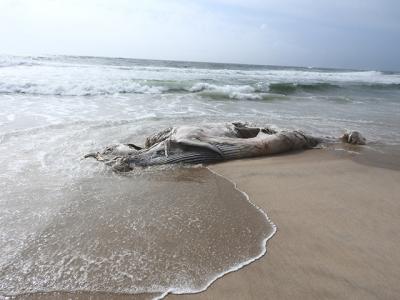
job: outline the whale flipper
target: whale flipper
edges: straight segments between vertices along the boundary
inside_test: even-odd
[[[211,163],[229,160],[270,155],[295,150],[310,149],[321,143],[332,143],[338,140],[337,138],[317,137],[309,135],[297,130],[291,131],[280,131],[267,127],[252,127],[242,123],[219,123],[217,124],[207,124],[200,126],[182,126],[165,129],[148,137],[144,148],[131,144],[118,144],[109,146],[100,152],[89,153],[83,157],[87,158],[92,157],[112,167],[117,171],[129,171],[136,167],[141,167],[168,164],[192,164]],[[366,144],[365,138],[357,131],[348,131],[340,138],[344,142],[357,145]]]
[[[217,153],[219,155],[223,158],[224,158],[223,152],[216,146],[210,143],[192,139],[178,139],[180,140],[176,141],[178,144],[186,146],[202,148],[210,150],[213,152]]]

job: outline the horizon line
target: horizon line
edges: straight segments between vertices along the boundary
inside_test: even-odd
[[[359,71],[364,72],[369,71],[386,72],[399,73],[399,71],[391,70],[365,69],[359,68],[330,67],[311,66],[297,65],[285,65],[269,64],[251,63],[229,62],[215,62],[211,61],[191,60],[164,59],[156,58],[144,58],[132,57],[116,56],[98,55],[64,54],[45,54],[47,53],[39,54],[18,54],[0,53],[0,56],[28,57],[58,57],[56,56],[65,57],[95,58],[118,59],[145,60],[150,61],[162,61],[182,63],[194,63],[217,64],[224,65],[222,64],[233,65],[246,66],[269,67],[298,68],[305,69],[330,70],[353,71]]]

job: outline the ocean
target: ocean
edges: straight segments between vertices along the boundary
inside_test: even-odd
[[[167,293],[197,292],[203,290],[215,279],[256,259],[265,253],[267,241],[275,231],[275,227],[263,212],[253,205],[232,183],[202,167],[189,168],[161,167],[136,170],[124,175],[114,173],[95,161],[81,159],[83,155],[114,143],[128,143],[143,144],[146,136],[169,126],[215,122],[247,121],[262,126],[266,125],[281,129],[299,129],[318,136],[339,136],[347,129],[360,131],[368,140],[367,148],[376,153],[396,152],[400,144],[400,73],[388,72],[248,65],[144,60],[117,58],[62,56],[20,57],[0,56],[0,262],[0,296],[45,292],[128,293],[150,298],[161,297]]]

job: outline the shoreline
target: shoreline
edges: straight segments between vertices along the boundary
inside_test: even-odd
[[[216,281],[204,292],[196,294],[178,295],[168,295],[165,299],[344,299],[349,298],[372,299],[395,299],[400,293],[398,268],[400,267],[400,255],[398,251],[400,236],[396,231],[400,224],[397,216],[400,211],[400,203],[396,199],[396,195],[400,194],[400,171],[386,168],[387,163],[365,163],[362,158],[345,155],[326,150],[315,149],[297,153],[234,161],[213,165],[209,168],[237,184],[238,188],[248,194],[252,202],[263,210],[277,227],[277,232],[268,243],[267,254],[236,272],[231,272]]]
[[[184,294],[189,292],[199,293],[207,289],[214,281],[228,273],[238,270],[263,256],[266,251],[266,243],[277,231],[264,212],[249,201],[248,195],[237,188],[235,183],[202,166],[201,168],[178,168],[165,173],[159,172],[147,189],[152,192],[152,184],[156,183],[165,189],[169,188],[174,192],[145,200],[146,202],[154,200],[153,206],[167,201],[170,206],[178,208],[180,223],[173,223],[173,229],[161,234],[146,232],[148,239],[156,239],[164,245],[162,250],[183,253],[175,260],[171,257],[164,260],[171,264],[183,262],[181,267],[169,274],[170,268],[158,268],[156,278],[167,274],[173,278],[181,270],[187,268],[192,270],[192,276],[185,280],[198,280],[190,285],[186,286],[186,281],[179,280],[169,288],[155,292],[151,290],[141,293],[131,294],[127,291],[113,293],[108,284],[108,274],[98,274],[90,273],[86,276],[98,276],[103,282],[104,290],[53,290],[11,295],[12,299],[73,299],[77,300],[96,299],[162,299],[169,293]],[[112,223],[115,230],[111,236],[104,229],[100,232],[96,229],[106,223],[107,217],[103,217],[102,223],[85,222],[85,227],[90,229],[90,235],[96,237],[97,244],[104,244],[100,251],[117,251],[112,245],[119,243],[118,247],[126,247],[124,237],[132,233],[126,225],[122,226],[120,222]],[[86,199],[77,206],[56,222],[64,225],[56,230],[47,230],[45,235],[57,236],[58,232],[64,230],[75,230],[73,237],[86,232],[85,228],[80,227],[78,231],[70,221],[91,219],[85,212],[89,208],[91,212],[96,211],[102,216],[102,208],[97,207],[95,200]],[[125,198],[117,195],[115,204],[127,211],[139,210],[142,206],[131,206],[131,195],[139,186],[146,191],[146,185],[143,180],[132,187],[134,178],[129,177],[124,182],[132,188],[127,189]],[[44,241],[43,250],[28,252],[23,256],[30,257],[42,251],[54,253],[45,245],[63,243],[63,238],[56,241]],[[122,211],[116,210],[110,198],[106,202],[102,202],[100,206],[107,206],[109,210],[113,211],[112,215],[121,215]],[[142,249],[131,234],[129,240],[134,242],[126,249]],[[104,182],[96,183],[91,181],[90,186],[105,193],[100,187],[104,186]],[[172,209],[159,217],[176,215],[176,210]],[[170,235],[166,240],[163,236],[168,234],[179,230],[179,236]],[[122,216],[122,219],[136,219],[137,215],[132,214],[129,218]],[[198,211],[203,214],[196,220],[194,212]],[[118,180],[120,189],[125,190],[124,185]],[[85,249],[85,243],[81,242],[79,248]],[[178,196],[180,201],[169,201]],[[152,223],[161,222],[158,217]],[[152,276],[152,273],[144,273],[144,276]],[[157,265],[153,264],[150,268],[155,269]],[[75,211],[80,211],[82,215],[77,215]],[[234,254],[229,250],[237,249]],[[165,211],[161,205],[159,211]],[[179,243],[183,243],[181,247],[176,247]],[[74,254],[79,257],[86,254]],[[57,260],[50,263],[55,266]],[[178,226],[180,224],[184,225],[185,229]],[[84,184],[81,190],[86,191]],[[63,235],[70,236],[65,231]],[[95,248],[95,254],[100,252]],[[136,200],[140,205],[140,198]],[[114,241],[111,245],[108,240]],[[136,261],[130,261],[134,265]],[[130,288],[136,288],[134,284]],[[79,263],[78,268],[83,266]],[[210,262],[214,267],[209,266]],[[49,228],[53,228],[50,223]]]
[[[400,223],[397,217],[400,212],[400,203],[395,198],[400,192],[400,173],[396,166],[387,169],[393,154],[368,162],[375,152],[368,152],[358,149],[364,155],[358,155],[354,152],[313,149],[271,156],[231,161],[208,166],[208,171],[225,180],[249,202],[264,215],[274,229],[262,243],[263,250],[261,254],[226,271],[210,281],[205,288],[192,294],[174,294],[174,290],[153,299],[341,299],[348,298],[377,299],[395,299],[400,292],[400,288],[396,284],[400,279],[397,271],[400,266],[400,256],[397,252],[400,236],[396,231]],[[150,294],[118,294],[103,292],[53,292],[21,295],[16,299],[89,299],[93,297],[101,299],[149,299],[155,297]]]

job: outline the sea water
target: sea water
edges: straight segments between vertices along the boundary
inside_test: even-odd
[[[126,142],[142,145],[146,135],[170,126],[214,122],[246,121],[263,126],[267,125],[282,129],[300,129],[314,135],[339,136],[346,129],[358,130],[366,136],[371,148],[382,149],[400,146],[400,74],[392,72],[345,70],[143,60],[112,58],[58,56],[31,57],[0,56],[0,295],[21,295],[42,292],[127,293],[159,297],[169,292],[179,293],[200,291],[226,272],[239,268],[264,254],[266,241],[276,230],[264,213],[250,203],[242,193],[234,188],[233,184],[203,168],[153,168],[136,170],[128,174],[116,174],[92,160],[81,160],[83,155],[113,143]]]

